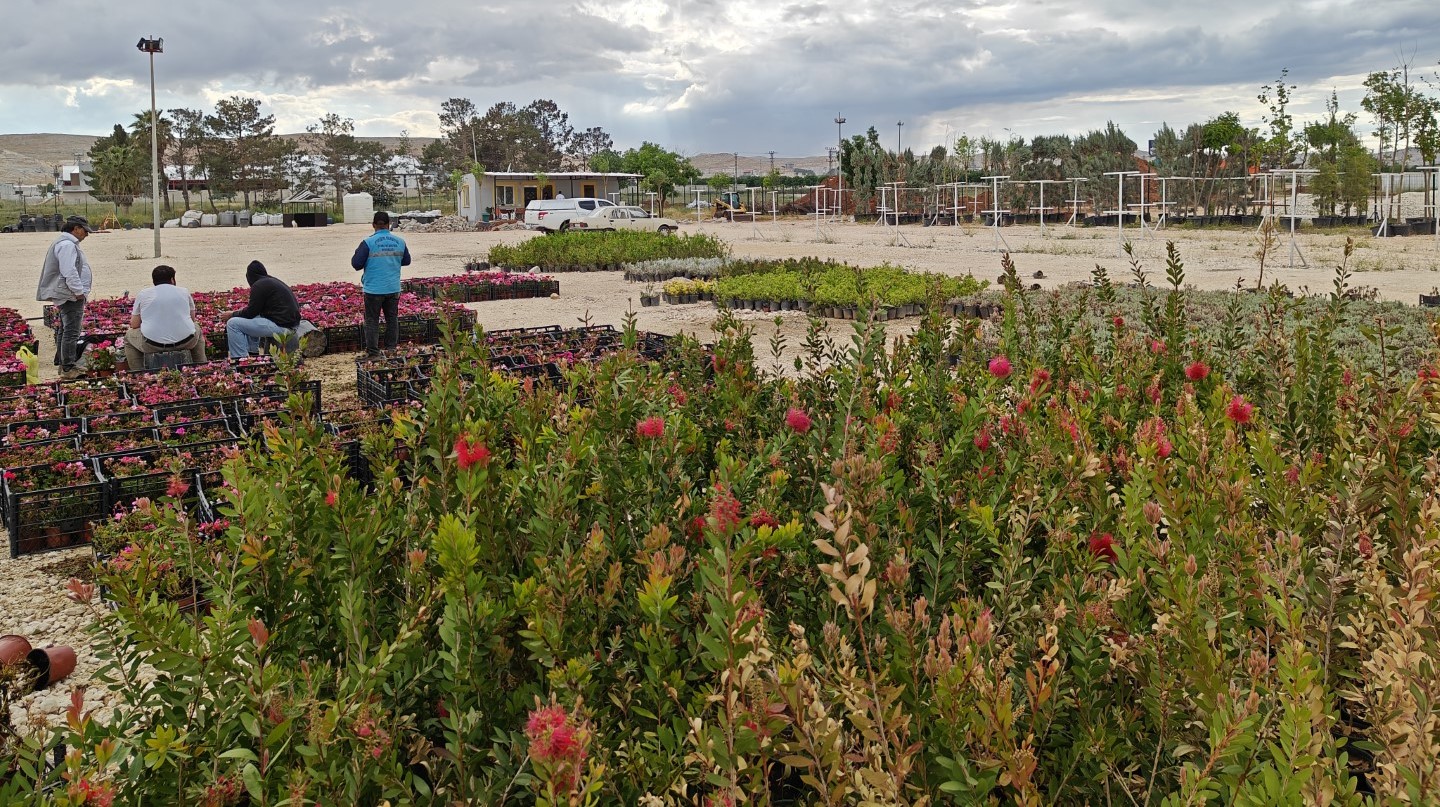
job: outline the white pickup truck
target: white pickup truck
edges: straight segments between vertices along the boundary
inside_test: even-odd
[[[570,229],[572,221],[577,218],[588,216],[600,210],[616,207],[614,203],[605,199],[581,197],[568,199],[533,200],[527,205],[524,216],[524,222],[528,227],[548,233],[565,232]]]
[[[570,219],[570,229],[592,231],[601,230],[629,230],[658,232],[664,234],[672,234],[678,230],[678,222],[671,218],[653,216],[639,206],[617,206],[598,209],[586,216],[578,216]]]

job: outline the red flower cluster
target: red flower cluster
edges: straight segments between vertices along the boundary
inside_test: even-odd
[[[332,508],[338,506],[338,492],[331,490],[326,492],[325,501],[326,505]]]
[[[808,432],[812,425],[812,421],[808,414],[802,410],[794,407],[788,409],[785,417],[785,421],[788,427],[793,431],[797,433],[803,433]]]
[[[988,370],[991,375],[996,378],[1003,379],[1011,375],[1013,369],[1011,364],[1007,357],[1001,355],[992,358],[988,364]]]
[[[767,526],[773,529],[780,527],[777,519],[762,507],[754,512],[750,518],[749,523],[752,528],[758,529],[763,526]]]
[[[723,533],[738,529],[742,522],[742,510],[740,502],[728,488],[722,484],[716,486],[714,496],[711,501],[710,516],[714,519],[716,529]]]
[[[1246,401],[1242,395],[1235,395],[1226,408],[1226,417],[1238,425],[1245,425],[1251,421],[1254,408],[1254,405]]]
[[[186,495],[190,488],[190,483],[180,476],[173,476],[170,481],[166,491],[169,496],[175,498],[180,498]]]
[[[578,784],[581,767],[588,754],[589,731],[558,703],[532,710],[525,726],[525,732],[529,745],[529,756],[539,764],[553,767],[551,781],[564,791],[571,791]]]
[[[663,436],[665,425],[664,419],[657,416],[654,416],[644,419],[638,422],[635,430],[637,435],[644,438],[657,439]]]
[[[973,439],[974,446],[981,452],[987,451],[990,447],[992,442],[991,434],[988,426],[982,426]]]
[[[462,470],[467,470],[478,464],[483,468],[488,466],[491,455],[490,450],[482,443],[478,441],[473,441],[466,435],[462,435],[457,438],[454,447],[459,465]]]
[[[1111,533],[1097,533],[1090,536],[1088,543],[1088,547],[1091,554],[1112,564],[1118,561],[1118,556],[1115,550],[1115,541]]]
[[[1206,378],[1209,374],[1211,369],[1205,362],[1197,360],[1186,367],[1185,372],[1187,379],[1193,382],[1198,382]]]

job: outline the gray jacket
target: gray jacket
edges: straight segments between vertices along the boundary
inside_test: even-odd
[[[61,234],[47,251],[40,276],[36,299],[43,302],[62,303],[77,299],[82,295],[88,295],[92,287],[92,274],[90,265],[79,247],[79,240],[72,234],[67,232]]]

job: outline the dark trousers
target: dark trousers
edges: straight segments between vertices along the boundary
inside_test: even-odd
[[[385,318],[385,349],[392,350],[398,346],[399,336],[398,305],[399,294],[373,294],[365,293],[364,298],[364,332],[365,346],[367,353],[373,354],[379,351],[379,321],[382,310]]]
[[[62,372],[71,370],[79,359],[82,350],[79,345],[84,309],[84,303],[78,300],[73,300],[56,305],[59,311],[61,323],[60,327],[56,332],[57,339],[55,364],[60,367]]]

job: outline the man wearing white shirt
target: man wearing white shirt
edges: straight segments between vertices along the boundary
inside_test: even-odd
[[[203,335],[194,321],[195,307],[192,295],[186,288],[175,285],[176,270],[166,265],[158,265],[152,271],[153,286],[138,292],[133,306],[129,329],[126,333],[124,348],[129,371],[144,370],[145,356],[155,353],[189,351],[192,363],[203,363],[206,359],[206,345]]]
[[[94,230],[83,216],[71,216],[66,220],[61,234],[52,244],[46,255],[40,275],[36,300],[53,304],[59,310],[60,326],[56,331],[57,345],[55,364],[60,367],[62,378],[71,379],[83,376],[83,371],[76,366],[80,353],[79,342],[85,304],[92,287],[93,276],[89,263],[79,245]]]

